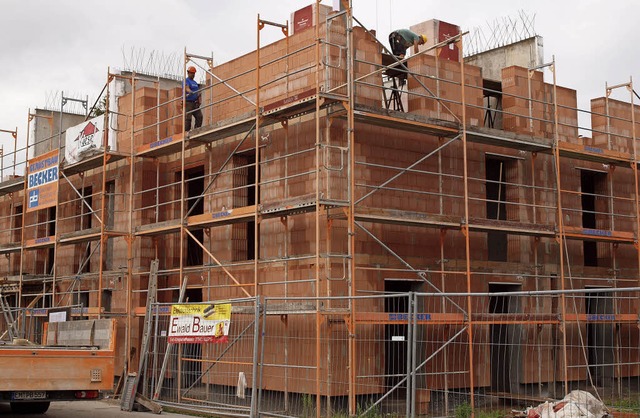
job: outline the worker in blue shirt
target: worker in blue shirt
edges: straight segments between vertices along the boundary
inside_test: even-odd
[[[419,35],[407,29],[399,29],[390,33],[389,37],[389,41],[393,55],[401,59],[405,58],[406,50],[413,45],[414,49],[414,54],[418,54],[418,46],[426,43],[428,38],[424,35]]]
[[[191,128],[192,117],[195,118],[195,128],[198,128],[202,126],[203,116],[200,106],[201,99],[200,97],[199,84],[194,80],[196,69],[194,66],[190,66],[187,70],[187,77],[185,80],[184,88],[185,94],[185,132],[189,131]]]

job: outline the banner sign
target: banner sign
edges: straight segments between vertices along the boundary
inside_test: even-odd
[[[294,12],[293,17],[293,33],[296,34],[304,30],[313,26],[314,20],[314,9],[312,4]]]
[[[168,342],[177,344],[186,343],[216,343],[227,342],[231,316],[231,303],[214,305],[208,304],[177,304],[171,306],[171,316],[169,326]]]
[[[104,121],[104,115],[99,116],[67,129],[65,139],[65,160],[67,164],[72,164],[103,151],[103,145]]]
[[[29,160],[27,167],[27,185],[28,201],[27,212],[33,211],[54,206],[57,204],[58,183],[59,175],[59,154],[58,150],[54,150]]]

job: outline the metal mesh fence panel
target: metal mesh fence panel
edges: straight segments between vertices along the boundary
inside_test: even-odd
[[[162,304],[156,306],[153,326],[156,331],[150,346],[149,376],[147,376],[148,390],[156,400],[171,404],[176,404],[192,409],[229,415],[248,416],[256,393],[254,365],[257,365],[257,329],[258,317],[256,300],[231,300],[231,318],[228,335],[223,342],[204,343],[192,342],[170,343],[168,339],[169,331],[174,324],[170,323],[170,305]],[[186,306],[203,304],[181,304]],[[208,302],[213,305],[221,302]]]
[[[592,288],[562,291],[516,292],[507,284],[495,284],[485,293],[402,293],[350,298],[265,298],[262,304],[253,299],[232,301],[231,325],[226,343],[167,344],[168,305],[157,305],[148,374],[146,378],[148,393],[157,392],[156,400],[200,411],[228,415],[293,417],[330,416],[470,416],[471,410],[502,416],[550,401],[557,408],[557,401],[576,389],[579,397],[589,396],[610,410],[638,412],[637,400],[640,389],[640,333],[638,329],[638,288]]]

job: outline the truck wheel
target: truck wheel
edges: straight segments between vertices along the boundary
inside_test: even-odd
[[[50,405],[50,402],[11,402],[10,406],[13,413],[20,414],[44,414],[48,409]]]

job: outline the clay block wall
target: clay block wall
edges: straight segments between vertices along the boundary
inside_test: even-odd
[[[323,199],[346,200],[348,187],[346,176],[348,168],[347,154],[344,150],[347,139],[344,120],[334,120],[328,128],[325,118],[320,121],[320,136],[317,141],[322,145],[319,150],[319,173],[315,173],[316,163],[316,143],[315,120],[311,115],[300,119],[286,131],[277,127],[261,133],[262,137],[269,136],[261,150],[260,178],[263,183],[260,188],[260,203],[267,205],[276,204],[283,199],[308,198],[315,199],[316,177],[320,177],[319,184],[320,194]]]
[[[11,231],[13,222],[13,208],[15,204],[11,198],[8,195],[0,197],[0,245],[15,242],[14,235]]]
[[[380,68],[382,61],[381,49],[378,43],[360,27],[353,27],[354,41],[355,62],[354,73],[354,79],[358,79],[372,73]],[[355,103],[373,107],[381,107],[381,90],[376,86],[382,86],[382,80],[381,71],[377,73],[364,78],[360,82],[356,82],[355,89]]]
[[[19,192],[12,195],[7,195],[0,197],[0,245],[3,245],[11,243],[19,243],[21,239],[21,228],[22,222],[21,215],[17,214],[18,207],[22,208],[23,204],[23,192]]]
[[[567,142],[581,144],[582,140],[578,136],[578,129],[577,94],[575,90],[560,86],[556,86],[557,99],[558,103],[558,130],[559,140]],[[545,88],[547,92],[547,97],[553,97],[553,85],[549,84],[545,84]]]
[[[182,132],[182,109],[179,101],[172,100],[181,96],[181,87],[168,90],[149,87],[142,87],[135,90],[134,119],[134,148]],[[118,149],[125,152],[130,151],[131,137],[132,93],[128,93],[118,98],[119,114],[117,118],[118,130]]]
[[[41,210],[23,214],[23,228],[24,240],[26,241],[47,236],[46,229],[43,225],[38,225],[39,223],[43,223],[47,221],[46,210]],[[25,251],[23,267],[25,274],[41,274],[44,267],[44,258],[47,250]]]
[[[161,104],[161,110],[166,116],[166,127],[166,137],[182,133],[183,127],[183,110],[182,108],[183,104],[180,98],[182,97],[182,87],[176,87],[167,91],[167,101]],[[205,113],[207,109],[203,109],[203,113]]]
[[[315,30],[305,30],[289,37],[288,44],[286,38],[260,48],[260,62],[263,67],[260,70],[261,85],[265,85],[260,92],[260,104],[265,107],[307,93],[316,88],[316,73]],[[253,114],[255,106],[232,90],[229,85],[255,103],[256,97],[256,53],[253,52],[213,68],[214,75],[226,82],[228,86],[211,78],[206,83],[213,86],[212,120],[205,111],[205,125]],[[330,90],[343,84],[346,80],[346,57],[343,50],[333,47],[321,47],[321,59],[328,64],[328,73],[323,69],[317,73],[323,89]],[[381,62],[376,42],[362,28],[354,28],[354,42],[358,59],[369,62]],[[379,89],[359,86],[356,93],[358,103],[370,105],[380,105]],[[344,26],[336,19],[330,26],[330,39],[337,44],[346,45]],[[361,62],[355,65],[355,78],[371,73],[377,68],[373,65]],[[379,73],[377,77],[367,77],[367,82],[382,85]],[[325,24],[321,24],[321,38],[326,36]],[[336,89],[332,93],[345,93],[345,89]],[[211,104],[205,96],[204,108]]]
[[[161,165],[156,165],[151,159],[143,159],[136,161],[134,169],[134,203],[133,201],[134,212],[133,225],[138,226],[145,225],[156,222],[156,214],[158,221],[168,220],[164,216],[167,212],[167,201],[170,195],[170,189],[157,189],[158,172],[162,170]],[[129,173],[123,173],[123,184],[128,184],[129,178]]]
[[[289,334],[284,334],[285,323],[277,318],[267,318],[265,357],[272,364],[303,365],[313,363],[309,353],[315,353],[315,321],[309,316],[294,315],[288,317],[286,324]],[[291,296],[307,296],[315,294],[315,283],[307,281],[314,270],[314,266],[307,260],[291,260],[286,268],[273,266],[262,271],[260,277],[261,283],[286,281],[286,284],[260,286],[260,293],[266,296],[286,295]],[[346,382],[347,356],[345,355],[347,338],[340,338],[346,331],[344,325],[335,323],[329,328],[322,324],[321,334],[326,337],[322,350],[322,359],[328,358],[327,344],[331,344],[331,357],[323,372],[327,374],[327,369],[331,369],[331,393],[326,386],[322,390],[324,394],[343,395],[347,393],[347,386],[339,382]],[[270,390],[286,390],[299,393],[306,393],[313,389],[314,383],[302,369],[291,369],[287,371],[287,384],[284,378],[284,368],[269,369],[262,385]],[[219,369],[215,374],[209,373],[205,378],[205,382],[228,385],[232,383],[232,376],[237,376],[237,369],[234,373],[233,365],[221,364]],[[382,359],[382,348],[372,349],[372,343],[359,344],[357,357],[363,359]],[[364,371],[380,370],[385,366],[382,361],[359,362],[359,370],[365,375]],[[228,354],[236,358],[250,355],[250,351],[237,344]],[[227,287],[213,290],[212,298],[224,298],[235,292]],[[373,326],[363,326],[358,329],[358,335],[365,333],[372,337],[376,331]],[[370,306],[373,301],[364,301],[359,305],[359,309],[370,311],[375,310]],[[367,388],[363,383],[358,389],[358,394],[378,390]],[[215,350],[207,350],[203,357],[211,359],[216,357]],[[221,283],[224,279],[216,272],[212,278],[213,283]],[[346,282],[335,281],[328,285],[346,288]],[[288,338],[289,347],[286,358],[281,348]],[[376,341],[382,341],[381,327],[377,327],[378,332]],[[313,221],[313,214],[299,216]],[[291,232],[290,239],[295,240],[295,235]],[[325,284],[320,288],[324,295]],[[245,276],[240,272],[235,272],[240,276]],[[379,381],[375,386],[380,388]],[[323,281],[325,273],[321,273]],[[279,303],[276,299],[271,303]],[[245,270],[251,275],[251,270]]]
[[[539,331],[535,326],[522,326],[520,344],[512,347],[518,366],[519,382],[524,383],[553,380],[552,341],[551,327],[545,327]],[[428,388],[445,388],[445,369],[448,373],[447,382],[448,387],[464,387],[469,384],[465,375],[459,376],[449,374],[466,366],[460,359],[460,351],[466,352],[467,337],[464,333],[456,343],[450,345],[431,362],[424,367],[431,373],[428,377]],[[489,325],[474,325],[474,363],[491,367],[491,334]],[[537,301],[533,298],[522,298],[519,313],[552,313],[553,306],[549,297]],[[425,329],[419,338],[430,342],[419,347],[424,356],[428,355],[445,340],[440,328]],[[489,280],[483,280],[480,275],[472,278],[472,292],[487,292],[487,281],[513,283],[513,279],[497,276],[488,276]],[[447,276],[447,291],[466,291],[466,279],[462,276]],[[522,281],[522,291],[532,291],[538,288],[546,289],[550,287],[549,279],[531,280]],[[489,297],[474,297],[472,302],[474,313],[488,313]],[[539,375],[538,362],[538,351],[527,349],[525,345],[532,346],[542,343],[543,374]],[[478,370],[477,377],[478,386],[488,386],[491,382],[491,374]],[[438,311],[442,301],[438,298],[425,298],[422,303],[426,306],[432,307],[431,311]],[[449,302],[447,312],[457,312]],[[454,298],[462,307],[465,301]],[[552,368],[544,371],[545,365]],[[445,353],[448,360],[445,363]]]
[[[96,215],[92,215],[91,224],[91,229],[100,226],[96,216],[102,218],[102,214],[100,213],[102,184],[102,175],[94,172],[85,176],[84,183],[78,176],[70,177],[73,187],[66,182],[60,182],[59,187],[59,204],[57,216],[57,235],[66,234],[83,229],[87,229],[90,227],[85,225],[81,229],[81,213],[87,214],[90,210],[84,203],[74,188],[81,193],[83,188],[92,188],[91,195],[86,198],[92,200],[91,206]]]
[[[543,73],[538,71],[533,72],[530,82],[531,86],[531,100],[529,100],[529,84],[528,69],[520,67],[513,66],[502,69],[502,84],[503,96],[502,100],[503,116],[503,129],[507,131],[542,136],[549,131],[548,125],[553,125],[552,115],[548,115],[546,103],[550,101],[545,95]],[[531,104],[531,112],[529,108]]]
[[[435,56],[421,55],[408,61],[409,71],[417,75],[408,77],[408,86],[409,96],[408,100],[409,112],[429,117],[453,121],[462,119],[461,94],[461,72],[460,63],[446,60],[436,60]],[[465,84],[472,87],[466,87],[465,91],[466,115],[466,123],[472,126],[482,126],[484,114],[483,109],[482,76],[481,68],[470,65],[465,65]],[[433,96],[441,98],[443,100],[434,100]],[[424,85],[429,91],[425,90]]]
[[[535,222],[543,224],[555,224],[557,221],[557,214],[555,208],[557,199],[556,192],[552,186],[555,184],[555,166],[554,161],[551,155],[537,154],[535,162],[532,184],[535,184],[536,217]],[[532,222],[535,220],[531,217]]]
[[[181,190],[180,175],[181,165],[180,160],[161,162],[159,182],[160,204],[158,208],[160,222],[180,219],[180,204]],[[218,143],[215,152],[205,152],[205,147],[199,147],[188,150],[185,155],[185,164],[186,170],[202,166],[204,170],[204,187],[206,188],[215,174],[230,154],[237,143],[233,142],[229,144]],[[214,184],[207,190],[204,202],[204,213],[217,213],[223,210],[233,210],[234,169],[232,164],[224,167],[221,173],[217,175]],[[161,261],[161,267],[174,267],[179,265],[179,238],[177,233],[166,234],[165,239],[158,241],[160,254],[164,255]],[[218,242],[215,235],[205,236],[205,246],[212,245],[211,249],[214,254],[224,260],[231,260],[230,237],[231,226],[223,226],[212,229],[216,234],[220,231],[224,234],[225,240]],[[153,194],[152,190],[148,186],[144,195],[149,200]],[[145,215],[141,222],[154,223],[153,219],[149,218]],[[185,208],[185,213],[189,209]]]
[[[280,318],[268,317],[266,323],[266,331],[264,351],[264,361],[268,364],[303,366],[314,364],[316,341],[315,321],[313,315],[289,315],[285,324]],[[321,378],[324,383],[330,378],[331,386],[324,384],[320,388],[322,395],[343,396],[348,393],[348,359],[347,334],[345,324],[333,324],[330,328],[323,324],[320,333],[325,337],[321,350],[321,357],[323,364],[321,371]],[[264,390],[286,391],[294,393],[309,393],[315,391],[315,380],[309,377],[309,370],[305,367],[272,367],[266,366],[262,386]],[[382,343],[375,345],[368,341],[362,344],[357,344],[357,358],[366,361],[359,361],[359,371],[364,375],[380,375],[384,369]],[[219,384],[232,386],[237,383],[238,366],[220,363],[215,373],[208,373],[202,377],[205,383]],[[356,389],[358,394],[372,393],[383,390],[382,378],[360,378]],[[235,359],[251,358],[251,352],[244,344],[237,344],[224,354]],[[377,341],[383,341],[383,335],[374,336],[382,327],[363,326],[358,328],[358,335],[366,334]],[[203,358],[213,360],[219,355],[219,348],[214,345],[207,345],[203,351]],[[244,372],[251,387],[251,368]],[[283,350],[285,343],[287,348]]]
[[[593,145],[605,149],[632,154],[633,152],[631,113],[631,104],[613,99],[609,99],[607,104],[606,98],[596,98],[591,100],[591,123],[593,131],[592,134]],[[635,131],[636,139],[640,134],[640,106],[636,105],[634,115],[636,124]]]
[[[355,189],[356,200],[370,192],[372,187],[381,185],[436,148],[440,145],[437,138],[405,132],[399,132],[392,129],[375,127],[358,124],[356,128],[356,142],[355,146],[356,162],[356,184],[363,184]],[[435,194],[439,192],[439,181],[443,182],[447,191],[454,195],[459,185],[452,177],[438,176],[438,156],[434,155],[414,167],[414,171],[406,172],[395,179],[383,189],[376,191],[360,203],[362,206],[456,215],[461,207],[459,200],[449,197],[445,198],[444,211],[440,211],[440,201]],[[457,145],[451,143],[442,153],[443,160],[442,164],[444,173],[452,173],[459,164],[457,158],[449,158],[454,154],[448,154],[448,149]]]
[[[304,122],[300,121],[286,133],[283,129],[274,129],[269,132],[269,144],[261,149],[261,158],[264,162],[261,166],[260,177],[264,184],[260,189],[261,203],[272,203],[289,197],[293,198],[307,195],[315,190],[315,174],[306,174],[316,168],[314,143],[315,139],[315,122],[308,119]],[[285,156],[291,153],[299,153],[295,156]]]
[[[23,206],[23,194],[20,192],[12,195],[7,195],[0,197],[0,248],[6,246],[19,246],[21,241],[22,225],[23,215],[17,215],[16,209]],[[14,275],[19,273],[20,267],[20,252],[12,253],[7,256],[0,257],[0,278],[4,275]]]
[[[636,227],[634,218],[625,216],[627,214],[633,213],[635,205],[633,201],[626,198],[633,195],[635,191],[634,179],[632,169],[621,166],[616,166],[614,170],[610,170],[607,176],[611,178],[611,182],[614,186],[613,192],[608,193],[613,196],[613,215],[615,226],[615,230],[622,231],[634,231]],[[601,201],[606,200],[603,198],[597,198]]]
[[[529,100],[529,82],[528,69],[521,67],[513,66],[502,69],[502,86],[503,94],[502,105],[504,113],[503,118],[503,129],[506,131],[532,135],[538,137],[553,138],[554,127],[553,85],[544,83],[543,73],[539,71],[534,71],[531,77],[531,100]],[[574,143],[578,143],[577,120],[577,102],[575,90],[557,86],[556,90],[558,106],[558,132],[560,140]],[[529,108],[531,104],[531,114]]]
[[[105,180],[114,182],[115,190],[108,198],[113,200],[113,213],[106,210],[103,214],[101,207],[103,198],[102,187],[103,176],[99,169],[92,170],[85,175],[84,180],[76,176],[70,177],[74,187],[78,190],[92,186],[91,206],[94,212],[91,216],[91,225],[81,224],[81,211],[83,210],[87,218],[89,210],[78,195],[67,182],[60,182],[57,224],[57,234],[58,238],[90,228],[99,230],[100,226],[99,218],[105,222],[108,230],[127,233],[128,229],[129,216],[128,212],[129,204],[129,169],[128,164],[124,161],[110,167]],[[56,275],[75,275],[86,250],[86,243],[69,245],[59,245],[56,258],[57,266]],[[125,265],[127,257],[126,243],[123,238],[110,238],[109,253],[104,255],[104,269]],[[95,252],[91,257],[89,271],[94,273],[99,271],[99,252]],[[92,250],[97,244],[96,240],[91,243]]]
[[[461,144],[457,142],[444,147],[440,152],[440,163],[436,154],[414,168],[412,172],[406,172],[395,179],[384,189],[376,191],[357,205],[365,207],[414,212],[437,215],[459,222],[464,218],[464,184],[460,174],[462,170]],[[469,198],[469,212],[472,218],[486,219],[485,165],[487,152],[495,152],[505,160],[507,196],[506,212],[508,221],[555,225],[556,210],[545,208],[555,202],[555,196],[549,186],[554,179],[546,169],[552,161],[546,156],[538,156],[535,173],[537,189],[528,186],[532,185],[531,155],[522,158],[518,152],[499,148],[469,144],[468,160],[470,177]],[[381,128],[374,129],[358,125],[356,148],[357,161],[356,168],[356,192],[359,198],[391,178],[441,144],[444,140]],[[407,231],[400,227],[386,227],[383,240],[404,248],[416,245],[428,252],[422,255],[437,257],[438,249],[432,247],[439,237],[428,229],[408,239]],[[509,235],[508,240],[508,260],[512,262],[531,261],[532,255],[527,251],[534,242],[528,237]],[[487,233],[471,233],[471,242],[475,260],[486,260]],[[374,257],[382,256],[375,251],[376,245],[363,243],[362,253]],[[535,192],[536,218],[532,217]],[[462,240],[459,248],[465,248]],[[396,171],[388,167],[397,167]]]

